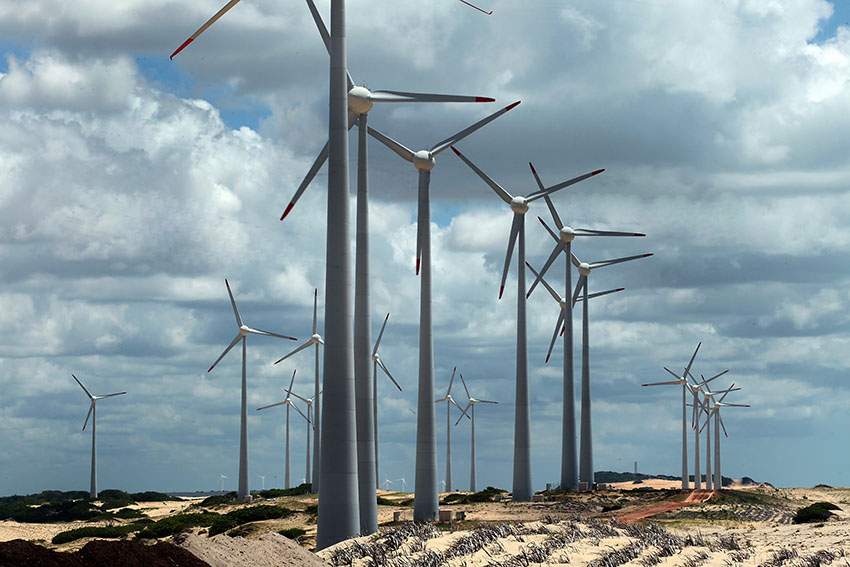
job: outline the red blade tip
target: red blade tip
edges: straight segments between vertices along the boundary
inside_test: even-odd
[[[418,258],[417,257],[416,264],[416,275],[419,275],[420,270],[420,266],[421,260]]]
[[[501,299],[503,294],[504,288],[504,286],[501,286],[500,288],[499,299]]]
[[[545,363],[548,363],[550,356],[551,355],[547,355],[546,360],[545,358]]]
[[[605,171],[604,167],[603,169],[600,169],[593,172],[592,173],[591,175],[594,176],[601,173]]]
[[[536,175],[537,172],[536,171],[532,163],[530,162],[529,161],[529,165],[532,172]]]
[[[645,254],[641,257],[649,257],[654,255],[654,253],[648,253],[646,254]]]
[[[172,59],[181,51],[193,41],[193,38],[189,38],[173,53],[171,54],[170,59]]]
[[[452,150],[455,154],[459,156],[461,155],[459,151],[453,146],[450,146]]]
[[[289,204],[280,218],[280,220],[283,220],[289,213],[294,206],[294,202],[289,203]]]
[[[642,233],[634,233],[633,236],[640,237],[645,237],[646,235]]]
[[[389,317],[390,314],[388,313],[385,318],[385,321],[387,321]]]
[[[214,367],[210,367],[208,370],[209,373],[213,368]]]
[[[476,96],[475,98],[475,102],[495,102],[495,98],[486,97],[482,97]]]
[[[516,101],[504,109],[507,111],[512,109],[518,105],[519,105],[521,101]]]

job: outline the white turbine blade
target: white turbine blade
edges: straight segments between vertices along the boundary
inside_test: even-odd
[[[648,253],[644,254],[626,257],[610,260],[595,262],[591,264],[591,269],[599,268],[637,259],[648,257],[653,255],[653,253]]]
[[[461,372],[459,375],[466,394],[468,398],[471,398],[467,387],[463,378],[462,373]]]
[[[570,259],[573,265],[577,268],[580,266],[581,262],[575,255],[575,254],[571,252],[570,255]]]
[[[326,142],[316,159],[311,166],[306,175],[297,189],[289,204],[287,206],[280,218],[281,221],[288,215],[299,199],[323,165],[327,159],[328,155],[328,142]]]
[[[747,404],[738,404],[728,403],[724,403],[723,402],[722,407],[751,407],[751,405]]]
[[[380,332],[372,352],[373,357],[377,353],[385,328],[387,324],[390,313],[387,313],[385,320],[382,325]]]
[[[508,204],[510,205],[513,197],[507,191],[491,178],[487,175],[456,148],[453,145],[451,148],[455,154],[467,164],[486,184],[490,186],[499,197]]]
[[[287,392],[291,391],[292,387],[293,387],[294,381],[296,375],[297,369],[294,369],[293,372],[291,379],[291,381],[288,389],[286,389]]]
[[[94,397],[81,382],[73,373],[72,376],[75,380],[81,387],[88,396],[91,399],[95,398]]]
[[[707,383],[719,377],[724,375],[730,371],[727,369],[704,381]]]
[[[396,141],[371,127],[368,127],[368,133],[385,145],[397,153],[402,158],[412,163],[414,158],[414,152]]]
[[[679,376],[672,371],[666,367],[663,369],[673,376],[677,378],[677,383],[681,383],[684,378]]]
[[[700,341],[697,346],[689,362],[685,368],[685,374],[689,373],[693,363],[701,345],[701,341]]]
[[[456,365],[453,369],[452,375],[448,386],[446,396],[450,396],[451,389],[456,372],[457,368]]]
[[[619,231],[603,231],[591,229],[575,228],[573,229],[575,236],[592,236],[615,237],[645,237],[646,235],[642,233],[627,232]]]
[[[236,4],[241,0],[231,0],[211,18],[205,23],[188,39],[176,50],[171,54],[170,59],[172,59],[214,23]]]
[[[121,392],[115,393],[99,396],[96,397],[99,399],[101,399],[123,395],[127,394],[126,390],[125,392]]]
[[[291,352],[274,362],[275,365],[286,359],[306,348],[314,344],[311,339],[304,343]]]
[[[517,101],[479,121],[463,130],[444,140],[434,145],[430,151],[432,155],[437,155],[449,147],[455,144],[482,127],[510,110],[520,104],[520,101]]]
[[[549,348],[546,356],[545,363],[548,363],[556,340],[562,325],[565,320],[565,314],[564,310],[560,310],[560,312],[556,324],[554,333],[550,342]]]
[[[479,7],[474,4],[471,3],[466,0],[458,0],[461,2],[487,15],[492,15],[493,11],[486,11]]]
[[[297,340],[295,337],[287,336],[255,328],[247,327],[247,331],[250,333],[259,335],[264,336],[268,336],[290,340]]]
[[[588,178],[599,174],[606,170],[600,169],[568,180],[561,183],[530,194],[525,198],[529,201],[532,201],[553,193],[561,189],[584,180]]]
[[[473,102],[495,102],[494,98],[476,96],[458,95],[406,92],[402,91],[380,90],[378,91],[372,91],[370,99],[373,102]]]
[[[292,408],[296,410],[308,423],[311,423],[311,421],[295,404],[290,401],[289,404]]]
[[[436,398],[435,403],[440,403],[446,401],[446,402],[451,400],[452,399],[448,397],[444,397],[444,398],[437,399]]]
[[[318,291],[316,287],[314,293],[314,306],[313,321],[313,325],[312,330],[313,334],[317,334],[317,293]]]
[[[330,55],[330,35],[313,1],[314,0],[306,0],[310,11],[316,25],[328,52]]]
[[[208,370],[209,373],[227,353],[242,339],[242,335],[240,334],[236,336],[236,337],[224,351],[216,360],[211,366]]]
[[[274,407],[285,405],[287,404],[286,400],[283,401],[255,409],[258,411]]]
[[[528,298],[536,287],[539,282],[543,281],[543,276],[561,252],[565,250],[565,244],[559,240],[539,273],[535,271],[529,266],[536,277],[534,281],[527,291],[526,297]],[[550,286],[544,282],[545,286],[550,289],[550,293],[552,292]],[[560,302],[560,296],[555,299]]]
[[[453,398],[451,401],[452,404],[460,410],[463,411],[463,407],[462,409]],[[468,415],[466,415],[467,418],[471,420],[471,417]]]
[[[530,264],[531,263],[526,262],[527,268],[536,276],[535,283],[541,282],[555,300],[555,301],[559,303],[563,300],[548,283],[543,279],[542,274],[537,272]],[[554,255],[558,251],[558,247],[556,247],[556,251],[552,254]],[[530,295],[530,290],[527,296]]]
[[[476,403],[484,403],[497,404],[500,402],[496,401],[493,401],[480,399],[476,399]]]
[[[82,429],[84,431],[87,425],[87,423],[95,407],[94,401],[93,399],[88,412]]]
[[[458,419],[455,424],[455,426],[460,422],[463,417],[467,415],[467,410],[473,405],[469,402],[466,407],[462,410],[461,416]]]
[[[523,222],[523,215],[514,213],[505,261],[500,286],[499,299],[501,299],[504,291],[507,275],[510,265],[512,254],[517,238],[521,223]]]
[[[531,171],[540,190],[543,191],[545,190],[544,186],[532,163],[530,161],[529,164]]]
[[[391,374],[386,366],[379,358],[376,362],[378,365],[389,378],[398,389],[399,391],[403,391],[401,387]]]
[[[723,430],[725,436],[728,438],[728,434],[723,421],[720,413],[718,411],[717,413],[717,417]]]
[[[295,397],[309,405],[310,403],[311,405],[312,401],[305,398],[292,391],[284,389],[285,392],[289,395],[295,396]]]
[[[238,311],[237,306],[227,279],[225,279],[227,289],[238,326],[241,327],[243,323]]]
[[[602,296],[607,295],[625,290],[625,288],[616,288],[599,292],[595,292],[588,295],[588,300],[591,299]],[[577,301],[582,301],[584,297],[579,297]]]
[[[587,276],[581,274],[576,285],[572,300],[573,307],[578,300],[579,295],[582,290],[582,287],[587,285]]]
[[[663,382],[642,384],[641,386],[652,386],[671,385],[681,385],[681,381],[665,381]]]

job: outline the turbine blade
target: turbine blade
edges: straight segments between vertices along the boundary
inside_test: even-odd
[[[123,395],[127,394],[126,390],[125,392],[121,392],[98,396],[98,399],[101,399]]]
[[[253,334],[257,334],[263,336],[268,336],[290,340],[297,340],[297,338],[293,337],[270,332],[255,328],[247,327],[248,332]]]
[[[486,11],[475,5],[471,3],[466,0],[458,0],[461,2],[487,15],[492,15],[493,11]]]
[[[281,221],[288,215],[298,200],[307,188],[327,159],[328,155],[328,142],[326,142],[316,159],[311,166],[302,182],[297,189],[289,204],[280,218]]]
[[[258,411],[270,408],[284,405],[287,403],[286,400],[283,401],[255,409]]]
[[[455,425],[456,427],[461,420],[464,416],[470,417],[467,415],[467,411],[472,404],[468,403],[466,407],[463,409],[461,414],[457,421],[456,421]]]
[[[416,275],[419,275],[420,269],[422,249],[424,245],[426,223],[430,223],[430,217],[426,218],[425,210],[429,210],[429,195],[430,171],[419,170],[418,193],[417,228],[416,270]]]
[[[309,423],[311,423],[311,421],[295,404],[290,402],[290,406],[294,409]]]
[[[528,266],[536,276],[534,281],[527,291],[526,297],[528,298],[536,287],[539,282],[543,282],[545,287],[547,287],[556,299],[556,301],[561,302],[560,298],[543,279],[543,276],[558,256],[561,251],[565,251],[565,244],[559,241],[555,246],[540,272],[539,274],[527,263]]]
[[[94,401],[92,401],[91,405],[86,417],[83,428],[81,429],[84,431],[87,425],[89,419],[93,411],[95,406]]]
[[[690,370],[697,354],[701,345],[701,341],[700,341],[697,346],[685,369],[685,373],[691,372],[690,371]]]
[[[532,201],[553,193],[561,189],[584,180],[588,178],[599,174],[606,170],[600,169],[589,173],[581,175],[563,182],[530,194],[525,198],[529,201]]]
[[[481,399],[477,399],[476,402],[477,403],[484,403],[497,404],[500,402],[496,401],[493,401]]]
[[[578,297],[582,289],[582,287],[587,285],[587,276],[581,274],[577,282],[573,296],[572,301],[573,307],[578,300]]]
[[[591,229],[575,228],[573,230],[576,236],[593,236],[616,237],[645,237],[646,235],[642,233],[627,232],[619,231],[604,231]]]
[[[550,342],[549,348],[546,356],[545,363],[548,363],[550,357],[556,340],[558,336],[564,321],[565,321],[565,314],[564,310],[560,310],[560,312],[556,324],[554,333]]]
[[[591,264],[591,269],[608,266],[624,262],[642,258],[648,257],[653,255],[653,253],[646,253],[648,254],[643,254],[625,257],[612,260],[607,260],[599,262],[595,262]]]
[[[314,293],[314,303],[313,324],[312,331],[315,335],[317,332],[317,288],[315,288]]]
[[[243,323],[238,311],[235,300],[231,291],[228,280],[225,279],[226,286],[238,326],[241,327]]]
[[[236,4],[241,0],[231,0],[212,17],[205,23],[188,39],[176,50],[171,54],[170,59],[172,59],[214,23]]]
[[[306,0],[312,16],[328,52],[330,55],[330,35],[313,1],[314,0]]]
[[[216,360],[211,366],[208,370],[209,373],[231,349],[242,339],[242,335],[240,334],[236,336],[236,337],[224,351]]]
[[[389,378],[398,389],[399,391],[403,391],[401,387],[391,374],[386,366],[381,359],[379,359],[376,361],[378,365]]]
[[[520,214],[514,213],[508,245],[505,262],[501,279],[499,297],[501,300],[504,290],[508,271],[513,251],[517,238],[521,223],[523,222],[523,216]]]
[[[459,95],[420,93],[386,90],[380,90],[378,91],[372,91],[370,99],[373,102],[463,102],[467,103],[486,102],[494,102],[495,99],[487,97]]]
[[[719,421],[722,429],[723,429],[724,434],[728,439],[728,434],[723,421],[720,413],[718,411],[717,414],[717,418]]]
[[[72,376],[75,380],[81,387],[88,396],[91,399],[95,398],[94,397],[81,382],[73,373]]]
[[[452,375],[448,386],[446,396],[449,396],[457,368],[456,365],[453,369]]]
[[[513,198],[507,191],[491,178],[487,175],[470,160],[463,155],[458,149],[451,145],[451,148],[455,154],[467,164],[486,184],[490,186],[499,197],[508,204],[511,204],[512,198]]]
[[[414,158],[414,152],[391,138],[383,134],[370,126],[366,128],[369,134],[394,151],[402,158],[412,163]]]
[[[293,387],[294,381],[296,375],[297,369],[294,369],[293,372],[290,384],[288,389],[287,387],[287,391],[291,391],[292,387]]]
[[[438,143],[432,147],[430,151],[432,155],[437,155],[454,144],[458,143],[461,140],[495,119],[504,114],[521,103],[517,101],[492,114],[450,137]]]
[[[729,369],[727,369],[704,381],[707,383],[719,377],[724,375],[729,372]]]
[[[724,403],[723,402],[722,407],[751,407],[751,405],[747,404],[736,404],[728,403]]]
[[[460,378],[466,394],[468,398],[471,398],[466,384],[463,378],[462,373],[460,373],[459,376]]]
[[[562,242],[559,237],[555,232],[550,229],[543,219],[539,216],[537,218],[547,231],[552,238],[557,242]]]
[[[681,381],[665,381],[663,382],[642,384],[641,386],[652,386],[671,385],[681,385]]]
[[[387,324],[390,313],[387,313],[385,320],[382,325],[380,332],[372,352],[373,357],[377,353],[379,346],[381,342],[384,331]]]
[[[625,290],[625,288],[617,288],[615,289],[607,290],[599,292],[595,292],[588,295],[588,299],[591,299],[602,296],[618,292]],[[583,298],[579,298],[580,301]]]
[[[677,383],[681,383],[684,378],[679,376],[669,369],[670,368],[664,367],[665,372],[666,371],[677,379]]]
[[[308,340],[286,355],[274,362],[275,365],[286,359],[306,348],[314,344],[312,340]]]
[[[580,261],[571,251],[570,255],[570,259],[573,265],[577,268],[580,266]]]
[[[451,402],[452,404],[460,410],[463,411],[463,407],[462,409],[457,402],[452,399]],[[471,416],[470,418],[468,414],[466,417],[471,420]]]
[[[289,395],[295,396],[295,397],[309,405],[309,404],[313,403],[311,401],[301,396],[296,393],[289,390],[284,389],[285,392]]]

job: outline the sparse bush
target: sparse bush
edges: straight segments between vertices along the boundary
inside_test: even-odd
[[[798,509],[793,518],[793,523],[813,523],[826,521],[833,515],[832,510],[841,509],[837,506],[828,502],[818,502],[809,506]]]
[[[193,507],[214,507],[226,504],[236,503],[237,497],[237,492],[229,492],[221,495],[214,495],[206,498],[198,504],[193,504]]]
[[[270,489],[259,492],[259,496],[268,499],[289,496],[295,496],[309,494],[311,493],[312,487],[311,483],[301,483],[299,486],[287,489]]]
[[[306,530],[299,528],[295,527],[293,528],[289,528],[278,531],[277,533],[286,537],[290,539],[296,540],[300,537],[306,535]]]
[[[130,533],[140,530],[142,526],[132,525],[97,527],[85,527],[61,532],[52,538],[52,543],[57,545],[83,538],[90,537],[109,539],[113,539],[120,538]]]
[[[196,527],[210,527],[221,515],[211,512],[203,512],[201,513],[179,514],[164,518],[149,525],[135,535],[137,539],[153,539],[175,535],[189,528]]]
[[[293,512],[287,508],[275,506],[261,505],[234,510],[225,514],[217,516],[209,527],[209,535],[213,536],[235,528],[237,526],[253,522],[265,520],[282,518],[289,515]]]
[[[447,495],[442,502],[442,504],[464,504],[478,502],[490,502],[495,501],[496,496],[505,492],[505,491],[488,485],[487,489],[470,494],[452,493]]]

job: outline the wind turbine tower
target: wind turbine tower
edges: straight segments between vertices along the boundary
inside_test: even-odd
[[[287,394],[285,399],[280,402],[258,408],[257,411],[279,406],[286,406],[285,423],[285,484],[284,488],[288,490],[291,486],[290,479],[291,478],[290,469],[290,407],[294,408],[305,420],[308,424],[308,430],[310,419],[291,401],[291,391],[295,378],[296,370],[294,370],[289,387],[285,391]],[[308,443],[309,441],[309,433],[308,435]]]
[[[93,396],[73,373],[72,376],[89,398],[91,403],[82,430],[84,431],[91,416],[92,422],[92,445],[91,468],[90,491],[90,498],[96,499],[98,491],[97,486],[97,462],[96,439],[96,405],[97,401],[107,398],[126,394],[128,392],[121,392],[98,396]]]
[[[468,398],[468,403],[455,425],[457,425],[463,417],[467,415],[468,409],[471,414],[471,446],[470,469],[470,492],[476,492],[476,468],[475,445],[475,403],[499,404],[497,401],[493,401],[473,398],[470,394],[461,373],[460,376],[461,380]]]

